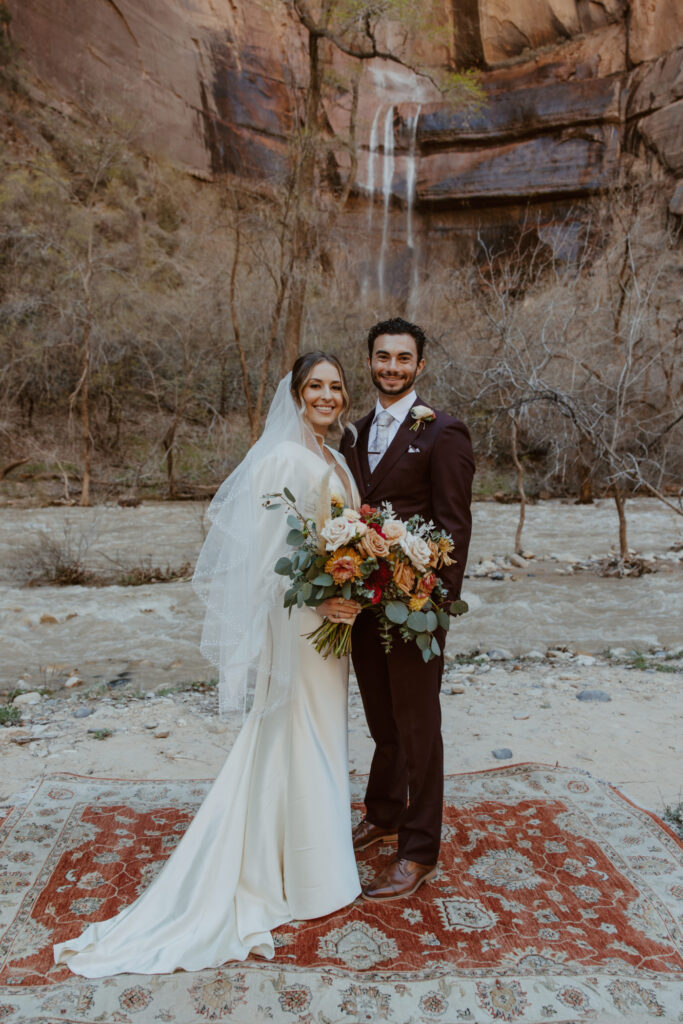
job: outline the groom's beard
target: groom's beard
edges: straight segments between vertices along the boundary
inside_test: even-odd
[[[399,397],[408,393],[413,390],[417,376],[417,371],[409,373],[395,373],[390,375],[386,374],[387,380],[382,379],[384,375],[381,371],[378,373],[371,370],[371,378],[374,385],[379,392],[385,395],[393,397]]]

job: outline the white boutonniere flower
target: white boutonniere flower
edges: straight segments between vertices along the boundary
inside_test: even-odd
[[[417,432],[424,424],[433,422],[436,418],[436,414],[434,410],[426,406],[416,405],[411,410],[411,415],[414,421],[409,430]]]

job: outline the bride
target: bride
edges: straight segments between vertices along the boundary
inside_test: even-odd
[[[359,505],[357,490],[341,456],[323,443],[327,430],[350,407],[343,370],[336,358],[321,352],[303,354],[277,389],[261,438],[218,491],[208,511],[213,524],[198,560],[193,584],[207,606],[201,651],[219,667],[220,712],[238,711],[247,716],[224,766],[176,850],[141,898],[109,920],[90,925],[82,935],[54,946],[55,962],[89,978],[123,973],[168,973],[180,968],[193,971],[256,954],[270,959],[275,955],[271,930],[292,920],[325,916],[353,901],[361,893],[352,844],[347,749],[347,699],[348,659],[321,659],[305,636],[320,624],[320,613],[335,621],[353,621],[357,605],[332,598],[316,609],[294,609],[290,618],[282,603],[287,582],[272,571],[278,557],[287,551],[284,512],[263,509],[263,495],[290,489],[302,511],[314,516],[321,493],[340,496],[347,504]]]

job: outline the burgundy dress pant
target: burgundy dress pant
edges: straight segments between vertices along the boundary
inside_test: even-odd
[[[395,629],[391,651],[387,655],[383,649],[376,616],[371,610],[365,610],[355,620],[352,636],[352,657],[371,735],[376,745],[365,798],[367,820],[374,825],[398,830],[398,857],[427,865],[436,864],[439,855],[443,797],[443,750],[439,694],[443,669],[443,654],[425,664],[415,642],[404,642]],[[437,637],[443,652],[445,632],[438,630]]]

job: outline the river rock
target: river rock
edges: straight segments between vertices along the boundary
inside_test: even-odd
[[[509,560],[511,564],[517,568],[527,568],[529,563],[527,559],[516,553],[510,555]]]
[[[488,656],[491,661],[509,661],[513,660],[513,654],[506,649],[492,649],[487,652]]]
[[[612,698],[604,691],[597,689],[591,689],[589,690],[582,690],[576,695],[578,700],[584,702],[611,702]]]
[[[87,717],[93,714],[95,709],[92,707],[84,705],[75,710],[73,713],[73,717],[78,719]]]
[[[35,705],[41,703],[42,699],[42,695],[36,691],[30,691],[28,692],[22,693],[15,696],[12,702],[14,706],[21,707]]]
[[[76,674],[74,674],[67,679],[64,684],[64,688],[70,689],[74,688],[83,684],[83,680]]]
[[[494,758],[498,760],[510,759],[513,755],[511,749],[507,748],[498,748],[491,751]]]

